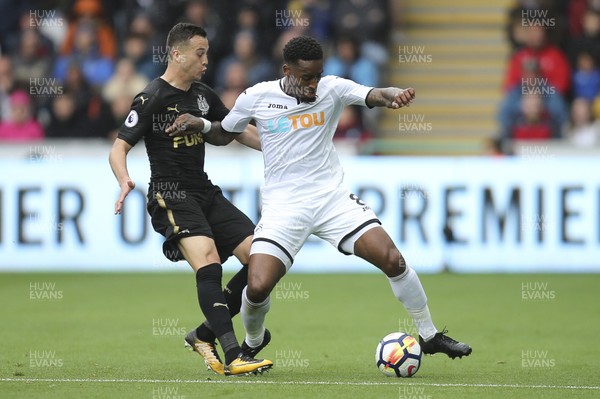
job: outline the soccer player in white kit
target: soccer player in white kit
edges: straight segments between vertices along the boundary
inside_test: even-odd
[[[270,342],[270,333],[264,326],[264,319],[270,307],[269,293],[291,266],[297,253],[311,233],[325,240],[345,254],[354,254],[373,264],[386,274],[394,294],[403,304],[417,326],[423,352],[430,354],[441,352],[452,358],[466,356],[472,351],[469,345],[454,340],[436,329],[431,318],[425,293],[416,272],[405,263],[404,259],[372,210],[363,202],[342,185],[343,173],[332,139],[343,108],[348,105],[377,106],[397,109],[410,104],[415,97],[414,89],[365,87],[349,80],[331,76],[322,77],[323,65],[323,53],[320,44],[310,37],[300,36],[289,41],[283,49],[284,62],[282,79],[256,84],[239,96],[232,110],[221,122],[221,128],[228,133],[242,132],[250,121],[254,120],[259,132],[265,167],[265,181],[261,190],[262,204],[261,218],[256,227],[252,244],[247,287],[243,292],[241,313],[247,336],[241,348],[250,356],[254,356]]]

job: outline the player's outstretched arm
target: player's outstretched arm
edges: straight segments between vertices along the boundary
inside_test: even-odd
[[[117,138],[114,143],[109,156],[109,162],[112,170],[118,182],[121,189],[119,197],[115,204],[115,214],[121,213],[123,203],[126,197],[135,186],[135,184],[129,176],[127,169],[126,158],[129,151],[131,150],[132,146],[122,139]]]
[[[372,107],[385,107],[394,109],[409,106],[415,98],[415,88],[410,88],[404,89],[393,87],[386,88],[375,88],[371,90],[366,99],[367,106]]]
[[[203,134],[204,140],[208,143],[217,146],[223,146],[228,144],[232,142],[236,138],[237,134],[231,133],[226,131],[222,129],[220,122],[211,122],[211,128],[208,132]]]
[[[183,136],[198,132],[202,133],[204,141],[215,146],[221,146],[226,145],[233,141],[237,134],[230,133],[223,130],[221,128],[220,122],[210,122],[203,118],[194,116],[186,113],[177,117],[173,124],[168,127],[165,131],[170,137],[179,136]]]
[[[248,124],[242,133],[236,135],[235,139],[240,143],[256,150],[261,151],[261,145],[260,138],[258,133],[258,129],[254,126],[250,124]]]

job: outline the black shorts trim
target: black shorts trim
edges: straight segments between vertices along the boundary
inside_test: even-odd
[[[254,238],[252,242],[261,241],[267,242],[277,247],[283,251],[289,259],[291,259],[290,260],[292,264],[294,260],[289,252],[281,245],[275,241],[267,238],[263,238],[259,237],[258,238]]]
[[[148,197],[147,210],[150,216],[154,230],[164,236],[163,251],[165,257],[174,262],[185,259],[178,246],[179,240],[185,237],[198,236],[204,236],[213,239],[222,264],[232,255],[234,250],[248,237],[253,235],[255,226],[249,218],[224,197],[220,189],[215,185],[212,189],[201,191],[186,191],[184,197],[174,199],[161,193],[155,193]]]
[[[363,228],[370,224],[375,223],[379,224],[380,225],[382,224],[379,219],[374,218],[376,219],[371,219],[363,223],[357,227],[349,233],[344,236],[340,241],[338,245],[338,251],[346,255],[350,255],[353,254],[342,250],[342,244],[348,239],[359,231]]]

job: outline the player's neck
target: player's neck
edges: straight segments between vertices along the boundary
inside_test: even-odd
[[[287,95],[294,98],[298,103],[299,105],[302,101],[301,98],[296,94],[294,88],[289,84],[289,80],[287,77],[283,77],[281,82],[281,86],[280,86],[283,92]]]
[[[168,66],[164,73],[160,78],[167,82],[170,85],[174,87],[183,91],[188,91],[193,83],[194,79],[190,79],[178,71],[174,70]]]

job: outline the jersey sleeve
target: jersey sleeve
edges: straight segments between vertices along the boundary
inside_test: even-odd
[[[226,131],[232,133],[241,133],[252,119],[253,96],[249,94],[248,95],[247,90],[240,94],[236,101],[234,106],[226,117],[221,122],[221,127]]]
[[[210,104],[209,111],[205,118],[210,121],[222,121],[225,117],[230,111],[223,103],[221,99],[217,94],[211,87],[205,86],[207,88],[206,92],[207,98]]]
[[[357,83],[351,80],[338,77],[334,77],[332,84],[333,90],[345,106],[354,105],[367,106],[366,101],[367,96],[374,87],[365,86]]]
[[[152,125],[153,121],[152,116],[152,110],[153,98],[148,94],[142,92],[134,98],[130,111],[120,129],[118,134],[118,138],[122,139],[132,146],[134,146],[143,136],[152,132]]]

